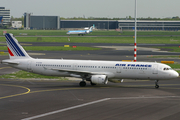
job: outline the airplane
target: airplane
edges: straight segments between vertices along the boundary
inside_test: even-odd
[[[7,33],[5,34],[7,46],[9,54],[9,59],[3,60],[2,59],[2,64],[8,65],[15,68],[26,71],[38,74],[46,75],[51,76],[72,77],[80,78],[83,80],[78,84],[82,87],[86,86],[86,81],[90,81],[91,85],[103,84],[107,84],[108,82],[121,81],[124,79],[145,80],[155,80],[155,88],[159,88],[158,81],[161,80],[166,80],[179,77],[179,74],[169,66],[165,64],[153,62],[134,62],[112,61],[107,61],[85,60],[77,60],[55,59],[37,59],[30,57],[20,44],[19,44],[17,39],[11,33]]]
[[[82,35],[83,36],[85,34],[89,34],[91,31],[92,33],[92,31],[94,27],[95,26],[91,26],[88,30],[82,30],[68,31],[67,33],[68,35],[73,34],[78,34],[79,36]]]

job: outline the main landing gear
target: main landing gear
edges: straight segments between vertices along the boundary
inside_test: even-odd
[[[158,81],[160,80],[155,80],[155,88],[158,89],[159,88]]]
[[[79,84],[79,86],[84,87],[86,86],[86,83],[83,79]]]
[[[91,82],[90,80],[87,80],[86,78],[82,78],[82,81],[79,84],[80,87],[85,87],[86,86],[86,81],[90,81],[90,83],[92,86],[95,86],[96,84]],[[86,80],[86,81],[85,81]]]

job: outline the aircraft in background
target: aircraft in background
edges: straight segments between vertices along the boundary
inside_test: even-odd
[[[155,88],[159,88],[158,81],[161,80],[176,78],[180,75],[179,74],[169,66],[165,64],[153,62],[133,62],[111,61],[106,61],[84,60],[76,60],[54,59],[35,59],[29,56],[25,50],[23,48],[18,42],[16,38],[12,34],[6,33],[5,37],[6,37],[7,46],[9,54],[10,59],[2,60],[2,64],[8,65],[15,68],[34,73],[45,75],[53,76],[70,77],[75,77],[80,78],[83,80],[78,84],[81,86],[86,86],[86,81],[90,81],[91,85],[102,84],[107,84],[109,80],[110,81],[115,81],[119,82],[123,79],[148,80],[155,80]]]
[[[73,34],[78,34],[79,36],[82,35],[83,37],[83,35],[91,33],[93,31],[94,25],[92,26],[88,29],[84,30],[78,30],[68,31],[67,33],[68,35]]]

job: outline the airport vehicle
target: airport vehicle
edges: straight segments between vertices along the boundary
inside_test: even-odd
[[[94,26],[92,26],[87,30],[80,30],[68,31],[67,33],[68,35],[72,34],[76,34],[84,36],[82,35],[87,34],[88,34],[93,31]]]
[[[6,36],[5,34],[9,55],[10,59],[2,60],[2,64],[8,65],[13,67],[19,69],[39,74],[45,75],[54,76],[73,77],[82,78],[82,81],[78,84],[81,86],[86,86],[86,81],[90,81],[91,85],[102,84],[107,84],[109,80],[110,81],[120,81],[123,79],[133,79],[137,80],[138,79],[142,80],[146,79],[151,80],[155,80],[155,88],[159,88],[158,81],[161,80],[176,78],[180,75],[169,66],[161,63],[151,62],[133,62],[111,61],[106,61],[84,60],[76,60],[54,59],[35,59],[29,56],[25,50],[23,48],[18,42],[16,38],[12,34],[6,33]]]

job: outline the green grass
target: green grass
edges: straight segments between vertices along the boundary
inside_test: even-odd
[[[31,51],[29,50],[34,51],[75,51],[90,50],[101,50],[101,48],[86,47],[78,46],[76,48],[70,47],[56,46],[23,46],[23,48],[27,51]],[[7,50],[7,46],[0,46],[0,50]]]
[[[170,68],[176,69],[180,69],[180,64],[166,64],[172,67]]]
[[[15,79],[25,79],[28,78],[26,79],[30,78],[43,79],[54,79],[63,80],[67,80],[67,78],[62,77],[50,76],[46,76],[37,74],[24,71],[17,71],[19,72],[10,73],[12,74],[1,75],[0,78],[5,78],[12,79],[10,78]]]
[[[16,37],[19,42],[53,42],[70,43],[132,43],[133,45],[134,41],[134,38],[132,37],[69,37],[70,41],[69,41],[67,37],[40,37],[40,40],[39,37]],[[138,37],[137,39],[137,43],[154,44],[180,44],[180,37]],[[5,42],[5,37],[0,37],[0,42]],[[172,40],[173,38],[173,42]]]
[[[174,46],[176,47],[155,47],[153,48],[157,48],[161,49],[166,50],[166,49],[171,52],[180,52],[180,47],[178,46]]]
[[[16,36],[17,35],[22,35],[22,33],[24,33],[28,35],[29,36],[37,36],[35,35],[42,36],[55,36],[68,35],[66,34],[68,30],[11,30],[9,29],[5,30],[1,29],[0,32],[1,34],[0,35],[2,35],[3,31],[7,31],[7,33],[12,33]],[[104,30],[94,30],[92,33],[85,35],[88,36],[105,35],[120,35],[118,36],[125,35],[132,35],[132,36],[134,35],[134,31],[124,31],[121,33],[117,31],[113,30],[108,30],[110,31]],[[138,30],[137,35],[180,35],[180,32],[178,31],[139,31]],[[76,35],[70,35],[73,36],[78,36]]]
[[[173,55],[175,56],[163,55],[164,56],[158,55],[151,55],[153,56],[148,56],[148,58],[180,58],[180,55],[175,55],[177,56]]]

